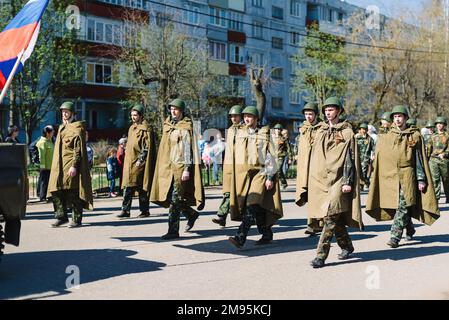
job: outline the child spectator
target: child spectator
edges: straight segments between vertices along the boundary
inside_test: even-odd
[[[108,157],[106,161],[107,167],[107,178],[109,182],[109,197],[115,197],[118,195],[114,192],[115,186],[115,179],[118,178],[119,174],[119,167],[116,155],[117,155],[117,149],[115,148],[110,148],[108,152]]]

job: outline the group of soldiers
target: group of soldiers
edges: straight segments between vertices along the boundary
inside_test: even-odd
[[[449,191],[448,167],[449,163],[449,135],[445,132],[446,120],[440,116],[436,120],[436,131],[429,136],[423,137],[414,123],[406,125],[410,115],[406,106],[395,106],[391,112],[382,114],[380,132],[376,142],[367,134],[367,124],[360,124],[357,135],[346,118],[343,105],[338,97],[329,97],[319,109],[318,103],[308,102],[302,110],[305,120],[300,130],[294,156],[282,127],[278,124],[271,131],[269,126],[262,126],[258,109],[253,106],[233,106],[229,112],[230,126],[227,131],[223,170],[223,198],[213,222],[224,227],[229,213],[232,220],[241,222],[236,234],[228,239],[236,248],[243,248],[251,226],[255,223],[261,236],[256,245],[267,245],[273,240],[272,226],[283,216],[281,191],[287,184],[282,168],[286,159],[290,165],[294,157],[297,163],[296,194],[295,204],[308,207],[307,233],[311,235],[321,232],[316,255],[310,264],[315,268],[324,267],[334,234],[342,251],[337,257],[341,260],[348,259],[355,250],[346,226],[364,229],[361,212],[360,191],[369,187],[366,213],[378,221],[394,220],[388,245],[393,248],[398,247],[404,230],[409,241],[415,232],[411,217],[430,225],[439,217],[438,202],[442,180],[446,196]],[[139,198],[140,218],[149,217],[149,201],[168,209],[168,232],[161,237],[165,240],[179,238],[180,214],[187,218],[186,232],[191,230],[205,204],[204,186],[202,181],[198,146],[192,120],[187,111],[185,102],[179,98],[169,102],[169,115],[165,120],[158,149],[153,128],[144,118],[143,107],[136,104],[131,110],[132,124],[128,132],[128,140],[123,172],[124,197],[119,218],[129,218],[132,198],[137,191]],[[92,191],[86,156],[85,125],[83,121],[75,121],[75,110],[71,101],[61,104],[62,122],[57,136],[48,192],[54,201],[56,214],[55,228],[68,223],[67,208],[71,207],[73,211],[71,227],[81,226],[83,208],[93,209]],[[320,110],[324,118],[320,119]]]

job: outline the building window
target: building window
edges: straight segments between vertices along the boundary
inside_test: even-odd
[[[272,17],[275,18],[282,20],[283,20],[283,9],[279,7],[273,6],[272,7]]]
[[[301,4],[300,0],[291,0],[290,5],[290,14],[293,16],[300,17],[301,9]]]
[[[263,7],[263,0],[252,0],[252,5],[256,7]]]
[[[337,23],[338,25],[342,25],[343,24],[344,14],[342,12],[338,12],[337,15]]]
[[[333,21],[333,13],[334,11],[332,9],[328,8],[324,8],[324,12],[325,14],[324,16],[326,21],[331,22]]]
[[[301,102],[301,96],[300,92],[294,91],[295,90],[290,90],[289,98],[290,102],[290,103],[295,104],[300,104]]]
[[[296,45],[298,45],[300,42],[300,34],[297,32],[292,32],[290,33],[291,37],[291,44]]]
[[[200,10],[199,7],[187,4],[183,7],[187,10],[184,10],[184,21],[191,24],[195,24],[195,25],[199,24],[199,14]]]
[[[243,29],[243,15],[239,13],[233,11],[229,11],[229,29],[238,31],[242,31]]]
[[[162,28],[164,28],[171,19],[172,21],[172,16],[166,13],[160,12],[156,12],[156,25]]]
[[[253,22],[253,37],[261,39],[263,39],[263,23],[259,22]]]
[[[272,108],[275,109],[282,109],[283,107],[283,99],[280,97],[272,97]]]
[[[217,26],[226,27],[226,12],[225,10],[213,7],[210,7],[209,9],[210,19],[210,23]]]
[[[271,73],[271,77],[274,79],[279,79],[279,80],[283,79],[283,69],[278,67],[273,67]]]
[[[117,67],[113,67],[113,65],[105,63],[87,62],[86,65],[86,83],[105,84],[110,85],[119,83],[119,72],[117,72]]]
[[[121,27],[120,25],[104,22],[97,21],[93,19],[87,19],[87,40],[92,41],[110,44],[120,45],[122,44],[121,39]]]
[[[218,42],[210,41],[209,44],[209,56],[210,58],[215,60],[226,61],[226,45],[227,44]]]
[[[240,78],[232,78],[231,81],[231,95],[233,96],[237,96],[239,97],[244,96],[244,80]]]
[[[251,56],[250,60],[251,60],[250,62],[256,66],[263,66],[265,65],[264,54],[262,53],[253,53]]]
[[[244,63],[244,50],[242,46],[231,44],[230,47],[230,61],[231,63],[242,64]]]
[[[283,39],[281,38],[276,37],[272,37],[272,48],[281,49],[283,49]]]

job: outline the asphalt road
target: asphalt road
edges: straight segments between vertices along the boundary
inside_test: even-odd
[[[342,262],[336,258],[340,250],[334,241],[326,266],[321,269],[314,269],[308,264],[314,257],[318,238],[305,235],[307,207],[299,208],[294,203],[294,181],[289,181],[290,187],[282,193],[284,216],[273,229],[275,239],[271,245],[261,247],[253,245],[259,237],[255,225],[252,230],[243,250],[237,250],[226,239],[235,234],[238,223],[229,221],[225,229],[211,223],[221,200],[220,189],[208,189],[206,206],[191,232],[181,232],[181,238],[171,241],[164,241],[159,237],[167,231],[167,210],[152,204],[150,218],[138,219],[137,199],[133,199],[133,210],[131,219],[121,220],[115,217],[120,212],[121,198],[109,199],[105,198],[95,199],[95,210],[85,214],[83,227],[75,229],[50,227],[53,219],[52,204],[29,204],[27,217],[22,223],[21,245],[17,248],[7,244],[0,268],[0,299],[255,299],[449,299],[449,278],[447,272],[449,261],[449,206],[441,203],[442,216],[431,228],[415,221],[417,232],[412,242],[401,241],[400,248],[391,249],[387,244],[391,222],[378,223],[363,213],[366,230],[362,232],[350,229],[356,252],[351,259]],[[182,218],[181,231],[187,221]],[[363,194],[362,205],[367,197]]]

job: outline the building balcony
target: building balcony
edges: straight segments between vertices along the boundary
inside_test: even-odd
[[[149,20],[149,13],[143,9],[138,9],[121,6],[107,3],[99,1],[89,1],[77,0],[75,4],[77,5],[81,12],[87,13],[92,15],[105,18],[109,18],[121,20],[126,20],[128,15],[131,13],[133,14],[140,15],[142,20]]]

